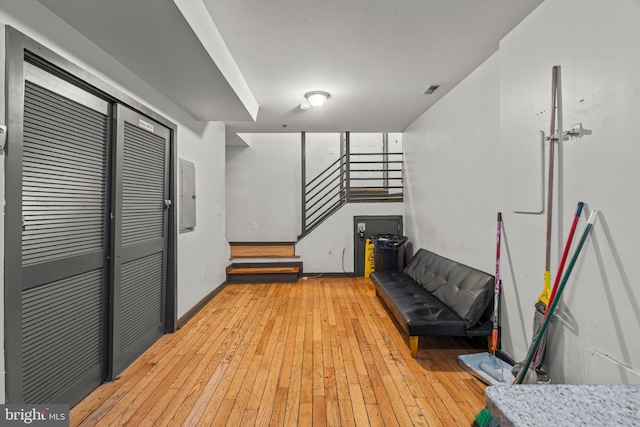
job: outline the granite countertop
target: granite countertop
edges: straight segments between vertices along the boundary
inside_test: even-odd
[[[495,419],[502,427],[521,426],[640,426],[640,384],[592,385],[578,385],[551,384],[547,385],[509,385],[490,386],[486,388],[486,407]]]

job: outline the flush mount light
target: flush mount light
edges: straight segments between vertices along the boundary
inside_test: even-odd
[[[310,105],[314,107],[323,105],[330,97],[329,93],[322,91],[312,91],[305,94],[305,97],[308,101]]]

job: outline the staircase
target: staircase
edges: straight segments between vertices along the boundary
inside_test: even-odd
[[[373,152],[351,153],[347,143],[347,152],[308,182],[304,183],[304,193],[302,203],[302,232],[298,237],[298,241],[306,236],[345,204],[357,202],[403,202],[403,154],[386,152],[378,153]]]
[[[270,243],[236,243],[230,243],[230,255],[232,264],[227,267],[227,283],[288,283],[297,282],[299,276],[302,272],[302,263],[295,254],[295,243],[282,242]]]

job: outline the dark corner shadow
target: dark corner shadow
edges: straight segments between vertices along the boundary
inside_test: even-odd
[[[243,153],[246,148],[249,148],[249,146],[229,145],[228,144],[225,148],[225,152],[226,160],[227,161],[233,160],[241,154]]]
[[[569,307],[561,301],[559,301],[558,306],[554,313],[553,318],[550,320],[552,325],[556,320],[561,322],[566,330],[577,336],[579,335],[580,330],[580,326],[575,317],[572,313]]]
[[[191,118],[191,120],[189,120],[188,119],[188,124],[183,125],[188,128],[200,137],[203,137],[208,126],[210,122],[211,121],[202,121]],[[184,122],[187,122],[187,120],[184,120]]]
[[[519,324],[522,326],[522,330],[520,336],[525,337],[527,333],[525,327],[525,323],[523,315],[524,310],[521,304],[521,299],[518,290],[517,282],[511,255],[510,250],[508,236],[507,232],[507,228],[504,222],[502,224],[502,238],[503,246],[507,255],[509,266],[509,273],[513,286],[513,290],[515,297],[515,301],[517,305],[520,320]],[[504,310],[499,310],[503,313],[504,313]],[[504,318],[504,316],[502,315],[499,317]],[[500,303],[502,306],[502,301]]]
[[[618,275],[621,282],[626,293],[627,298],[632,307],[636,321],[635,330],[640,326],[640,307],[637,300],[634,295],[631,283],[623,265],[609,226],[603,212],[601,210],[595,226],[602,230],[606,240],[606,245],[603,249],[602,243],[600,243],[596,233],[592,233],[593,245],[602,281],[603,289],[606,296],[610,314],[615,325],[614,329],[621,347],[622,355],[625,361],[630,360],[631,355],[623,337],[621,331],[630,329],[630,325],[623,325],[620,320],[615,304],[615,300],[611,290],[611,280],[604,261],[602,250],[608,248],[615,263]]]

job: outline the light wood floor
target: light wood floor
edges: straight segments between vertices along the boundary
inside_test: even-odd
[[[484,385],[461,369],[457,363],[457,355],[485,351],[484,342],[450,338],[421,338],[418,359],[411,358],[406,338],[391,320],[368,279],[326,279],[318,278],[291,284],[230,284],[179,331],[163,337],[126,370],[117,381],[104,384],[71,410],[71,425],[194,426],[224,425],[233,426],[275,425],[328,426],[371,425],[469,426],[484,404]]]

